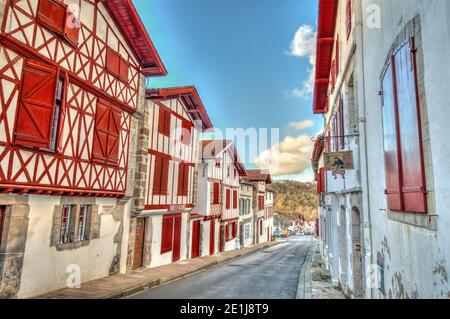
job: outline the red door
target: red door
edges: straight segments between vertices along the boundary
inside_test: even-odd
[[[135,243],[134,255],[133,264],[132,268],[135,269],[141,268],[143,265],[143,258],[145,230],[145,218],[138,218],[136,222]]]
[[[195,258],[199,257],[200,253],[200,221],[195,221],[193,222],[192,231],[192,243],[191,254],[191,258]]]
[[[225,248],[224,245],[225,247],[225,225],[221,225],[220,228],[220,237],[219,235],[220,241],[220,252],[224,252]]]
[[[215,220],[211,220],[210,223],[210,255],[214,255],[215,251]]]
[[[174,228],[173,247],[173,262],[179,261],[180,259],[181,238],[181,226],[182,218],[181,216],[177,216],[176,218],[175,216]]]

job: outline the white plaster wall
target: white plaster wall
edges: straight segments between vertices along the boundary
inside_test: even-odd
[[[166,265],[172,263],[172,259],[173,255],[172,251],[162,254],[161,253],[161,247],[162,225],[163,215],[151,216],[152,220],[152,236],[151,255],[151,259],[150,268]],[[182,214],[181,236],[180,261],[186,259],[187,253],[187,238],[186,234],[188,225],[188,216],[187,212]]]
[[[92,240],[88,246],[66,251],[57,251],[55,247],[50,247],[51,234],[53,219],[54,206],[60,204],[60,197],[52,196],[39,196],[29,195],[29,201],[30,209],[28,231],[21,282],[18,298],[28,298],[66,287],[66,281],[68,277],[67,267],[71,265],[79,265],[81,272],[81,281],[84,282],[108,276],[111,263],[116,254],[117,244],[113,243],[114,237],[119,229],[120,223],[115,221],[111,215],[101,215],[103,206],[112,206],[116,204],[116,199],[97,199],[101,221],[101,229],[100,238]]]
[[[373,252],[372,261],[376,262],[376,252],[385,252],[385,279],[386,297],[448,298],[450,290],[447,273],[450,269],[450,232],[450,218],[448,211],[450,204],[448,195],[450,191],[450,165],[447,164],[450,153],[448,146],[448,123],[450,119],[450,110],[446,105],[450,88],[450,69],[448,65],[450,53],[450,37],[449,28],[450,2],[446,0],[400,0],[395,1],[373,0],[363,0],[363,10],[374,4],[380,6],[382,19],[381,29],[372,29],[364,28],[365,47],[364,52],[366,76],[366,89],[367,129],[370,133],[367,138],[368,149],[370,192],[370,208],[372,219]],[[407,22],[418,14],[421,18],[423,48],[425,71],[425,85],[432,152],[436,214],[438,215],[438,230],[434,231],[394,221],[388,219],[386,208],[383,149],[382,120],[380,101],[377,95],[380,86],[379,77],[389,49],[395,38]],[[372,297],[382,297],[375,289]]]

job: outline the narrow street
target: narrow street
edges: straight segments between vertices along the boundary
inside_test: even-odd
[[[308,251],[312,244],[310,237],[302,238],[298,237],[285,242],[278,245],[232,261],[182,279],[174,281],[154,289],[132,296],[132,299],[249,299],[296,299],[300,272],[305,263]]]

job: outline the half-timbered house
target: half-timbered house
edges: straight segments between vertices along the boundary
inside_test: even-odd
[[[147,90],[146,95],[147,100],[146,113],[142,121],[143,129],[147,133],[146,141],[142,144],[146,165],[141,165],[139,174],[145,175],[145,184],[136,183],[137,191],[143,197],[137,200],[138,216],[134,233],[134,251],[131,268],[135,269],[143,266],[152,267],[163,265],[199,255],[200,225],[201,216],[197,216],[191,213],[196,200],[196,167],[199,156],[198,147],[199,132],[212,128],[212,124],[195,87],[179,87],[177,88],[155,89]]]
[[[212,255],[220,251],[226,251],[236,249],[238,242],[238,229],[239,209],[240,177],[247,175],[245,165],[240,161],[234,142],[227,140],[204,140],[202,143],[202,152],[198,172],[198,205],[194,208],[195,213],[204,216],[201,235],[202,233],[201,255]]]
[[[141,111],[144,95],[144,76],[166,75],[166,71],[131,1],[127,0],[0,0],[0,27],[0,192],[1,230],[0,247],[0,297],[30,297],[67,286],[69,282],[76,286],[81,282],[104,277],[119,271],[124,248],[122,232],[128,225],[125,216],[129,215],[131,179],[128,173],[134,164],[130,155],[135,144],[130,133],[136,122],[132,114]]]

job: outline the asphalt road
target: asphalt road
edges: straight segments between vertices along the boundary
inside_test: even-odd
[[[296,299],[298,281],[301,268],[304,264],[308,249],[311,245],[311,241],[304,238],[293,238],[293,239],[272,247],[209,269],[195,274],[188,277],[171,282],[145,292],[129,297],[133,299]]]

